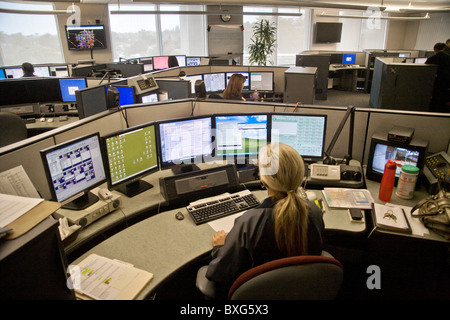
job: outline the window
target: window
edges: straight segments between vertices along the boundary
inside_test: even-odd
[[[244,6],[244,14],[243,18],[244,26],[244,65],[248,65],[249,55],[248,46],[251,42],[253,31],[252,27],[255,22],[265,19],[273,23],[277,29],[277,34],[276,49],[271,59],[273,65],[295,65],[295,58],[297,54],[308,49],[308,40],[309,42],[308,32],[309,10],[303,10],[287,8],[250,7]],[[262,16],[250,15],[245,15],[245,12],[261,12],[286,13],[302,13],[301,16],[281,16],[276,15],[272,16],[260,15]],[[270,62],[266,65],[270,66]]]
[[[205,19],[203,15],[175,14],[156,14],[110,14],[110,18],[112,49],[113,60],[117,61],[120,57],[128,59],[139,57],[166,55],[175,55],[180,54],[190,56],[207,56],[206,40],[205,31],[206,33]],[[204,10],[204,6],[188,5],[120,5],[120,11],[132,10],[135,11],[139,10],[156,11],[187,11],[191,10],[200,11]],[[118,10],[117,5],[109,5],[109,10]]]
[[[19,65],[26,61],[34,64],[57,63],[64,62],[64,58],[55,15],[23,14],[0,13],[0,63],[3,65]],[[45,3],[35,4],[2,2],[0,4],[1,8],[28,10],[54,10],[53,4]]]

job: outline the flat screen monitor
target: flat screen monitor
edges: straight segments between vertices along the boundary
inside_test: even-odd
[[[186,80],[189,80],[191,85],[191,94],[195,95],[196,91],[195,90],[195,84],[197,80],[203,80],[203,76],[202,74],[198,74],[196,75],[192,75],[186,76]]]
[[[186,66],[186,56],[184,55],[178,55],[174,56],[176,57],[178,64],[178,66],[182,67]]]
[[[79,118],[82,119],[96,114],[108,110],[105,86],[99,86],[95,87],[92,87],[76,91],[76,101],[78,113]]]
[[[67,77],[71,76],[69,74],[68,66],[64,65],[65,66],[51,66],[49,67],[50,71],[50,76],[59,77]]]
[[[267,92],[273,92],[274,90],[274,73],[272,72],[262,71],[264,72],[251,72],[250,75],[250,90],[254,91],[255,90]]]
[[[102,145],[108,185],[108,189],[117,190],[130,197],[134,196],[153,187],[150,183],[141,180],[142,177],[158,170],[159,166],[157,153],[155,124],[153,122],[125,129],[102,137]]]
[[[390,141],[378,134],[374,134],[372,137],[368,156],[368,160],[366,173],[366,177],[371,180],[377,181],[381,181],[385,165],[388,160],[394,161],[397,165],[395,183],[397,183],[403,165],[412,165],[417,167],[420,169],[420,173],[422,172],[428,145],[426,142],[419,141],[414,139],[408,144],[398,142]]]
[[[87,88],[87,83],[86,78],[61,78],[59,80],[62,99],[63,102],[75,102],[76,100],[75,91]]]
[[[201,57],[186,57],[186,66],[199,66],[201,63]]]
[[[270,116],[270,141],[284,143],[294,148],[303,158],[305,162],[315,162],[323,159],[324,154],[327,119],[327,115],[317,115],[290,113],[272,113]]]
[[[144,103],[158,102],[158,94],[156,93],[152,93],[147,95],[142,95],[141,98],[141,102]]]
[[[415,58],[414,63],[419,64],[425,64],[425,63],[428,58]]]
[[[68,50],[84,50],[99,49],[103,49],[107,48],[106,39],[106,34],[105,29],[103,25],[86,25],[84,26],[66,26],[66,34],[68,46]]]
[[[177,119],[158,122],[158,132],[159,136],[158,140],[160,149],[161,168],[171,167],[174,172],[179,172],[197,170],[197,164],[207,161],[213,155],[212,136],[212,120],[211,116],[196,117]]]
[[[23,77],[23,73],[22,68],[18,67],[20,68],[6,68],[4,69],[5,71],[6,78],[10,79],[11,78],[19,78]]]
[[[246,79],[244,83],[243,91],[248,91],[250,88],[250,81],[249,72],[227,72],[226,75],[226,86],[228,85],[229,81],[229,80],[233,74],[239,74],[243,75]]]
[[[408,58],[412,55],[411,54],[410,52],[405,52],[407,53],[398,53],[400,54],[397,56],[401,57]]]
[[[81,210],[86,208],[98,201],[98,197],[89,191],[93,188],[98,186],[106,181],[105,173],[100,143],[100,138],[98,132],[65,142],[41,151],[41,155],[44,167],[51,191],[52,195],[52,200],[62,203],[62,208],[74,210]]]
[[[339,43],[341,40],[342,27],[342,23],[338,22],[318,22],[316,23],[315,34],[315,43]]]
[[[343,56],[342,60],[342,64],[353,64],[351,65],[355,64],[356,56],[356,54],[344,54],[341,56]]]
[[[6,77],[4,69],[0,69],[0,79],[5,79]]]
[[[223,92],[225,90],[226,86],[225,73],[206,73],[204,74],[203,75],[203,79],[205,84],[205,88],[207,93],[219,92]]]
[[[230,162],[234,161],[238,166],[256,163],[257,158],[259,153],[259,149],[267,144],[268,136],[268,114],[222,114],[220,115],[214,115],[215,142],[215,154],[219,157],[223,158]]]
[[[27,78],[4,80],[0,81],[0,105],[12,105],[30,103],[35,103],[60,102],[61,100],[60,88],[58,79],[54,78],[29,77]]]
[[[119,86],[113,85],[119,92],[119,105],[121,106],[135,104],[136,102],[135,86]],[[108,91],[110,87],[107,87],[107,93]]]
[[[47,66],[34,66],[34,74],[39,77],[49,77],[50,75],[49,67]]]
[[[143,64],[144,72],[149,72],[153,71],[153,58],[151,57],[144,57],[146,58],[141,58],[140,57],[139,62]]]
[[[157,57],[153,57],[153,69],[156,70],[161,70],[169,68],[169,60],[168,62],[169,57],[167,56],[155,56]]]

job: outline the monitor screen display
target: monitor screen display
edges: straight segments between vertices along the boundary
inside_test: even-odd
[[[197,74],[199,75],[192,75],[186,76],[186,80],[189,80],[191,84],[191,94],[195,94],[196,93],[195,88],[195,84],[197,80],[203,80],[203,75],[201,74]]]
[[[250,80],[249,73],[247,72],[227,72],[226,75],[226,85],[228,85],[230,77],[234,74],[239,74],[243,75],[246,79],[244,83],[244,86],[242,90],[246,91],[250,89]]]
[[[71,209],[83,209],[99,200],[88,191],[105,182],[106,179],[101,151],[99,134],[95,133],[63,143],[41,151],[43,163],[51,189],[53,200],[62,203],[71,199],[81,193],[85,193],[80,197],[67,204],[63,204],[63,207]]]
[[[343,54],[342,64],[355,64],[356,56],[356,54]]]
[[[64,79],[59,79],[60,87],[61,94],[63,103],[64,102],[75,102],[76,100],[75,91],[79,90],[84,89],[87,87],[86,80],[85,78],[62,78]]]
[[[4,69],[0,69],[0,79],[5,79],[6,77]]]
[[[81,50],[100,49],[104,49],[107,47],[106,42],[106,34],[105,29],[103,25],[87,25],[85,26],[66,26],[66,34],[68,46],[69,50]]]
[[[425,64],[425,63],[428,58],[415,58],[414,63],[421,64]]]
[[[153,58],[151,57],[147,57],[145,58],[141,58],[140,57],[139,62],[143,64],[144,70],[145,72],[149,72],[153,70]]]
[[[135,104],[136,102],[136,97],[134,89],[134,87],[122,86],[114,86],[119,92],[119,105],[121,106]],[[108,91],[110,87],[107,87],[107,91]]]
[[[216,150],[216,156],[228,157],[226,156],[238,157],[254,155],[256,159],[259,153],[259,149],[267,144],[268,126],[268,116],[265,114],[224,114],[215,116]]]
[[[286,113],[282,114],[279,114],[271,114],[271,126],[270,140],[273,142],[278,142],[286,144],[292,147],[303,157],[305,161],[317,161],[323,159],[326,130],[326,125],[327,115],[307,115]]]
[[[157,57],[153,57],[153,69],[156,70],[161,70],[169,68],[169,57],[167,56],[155,56]]]
[[[273,92],[274,90],[274,73],[272,72],[251,72],[250,75],[250,90],[266,91]]]
[[[210,115],[205,117],[188,118],[159,122],[159,143],[161,150],[160,154],[161,160],[161,167],[165,167],[175,165],[198,163],[202,163],[205,157],[212,157],[212,123]]]
[[[125,129],[102,138],[107,171],[108,183],[110,189],[118,190],[130,196],[135,195],[151,187],[145,182],[138,179],[144,176],[159,169],[156,142],[156,134],[154,122],[146,124],[126,129]]]
[[[7,78],[20,78],[24,75],[23,74],[22,68],[18,67],[20,68],[6,68],[4,69],[6,77]]]
[[[394,146],[381,143],[377,143],[375,146],[374,152],[372,160],[372,169],[377,172],[383,174],[385,165],[388,160],[394,161],[397,165],[396,172],[396,177],[400,177],[401,167],[404,165],[409,165],[418,166],[418,164],[420,153],[418,150],[410,150],[407,146],[403,147]]]
[[[201,64],[201,57],[186,57],[186,65],[189,66],[197,66]]]
[[[182,67],[186,66],[186,56],[184,55],[177,55],[176,57],[178,64],[178,66]]]
[[[335,22],[317,22],[316,25],[315,32],[316,30],[315,37],[315,43],[338,43],[341,41],[342,23],[338,22],[334,23]]]
[[[225,90],[226,86],[225,73],[205,73],[207,74],[203,74],[203,78],[205,85],[206,91],[207,93],[218,92],[222,92]]]
[[[69,73],[68,66],[51,66],[49,67],[50,71],[50,75],[52,76],[59,77],[69,77]]]
[[[49,77],[50,75],[49,67],[47,66],[34,66],[34,74],[39,77]]]
[[[152,93],[150,94],[141,96],[141,102],[144,103],[154,102],[158,102],[158,94],[156,93]]]

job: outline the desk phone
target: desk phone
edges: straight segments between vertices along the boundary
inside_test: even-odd
[[[432,155],[426,158],[425,163],[425,164],[428,168],[435,178],[442,178],[449,173],[450,167],[449,160],[450,162],[450,158],[445,152],[441,152]]]

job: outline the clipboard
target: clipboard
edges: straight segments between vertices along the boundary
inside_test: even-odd
[[[3,239],[9,240],[17,238],[25,233],[30,230],[42,221],[61,207],[61,204],[57,202],[49,201],[44,200],[36,206],[12,222],[6,227],[13,230],[7,234]]]

